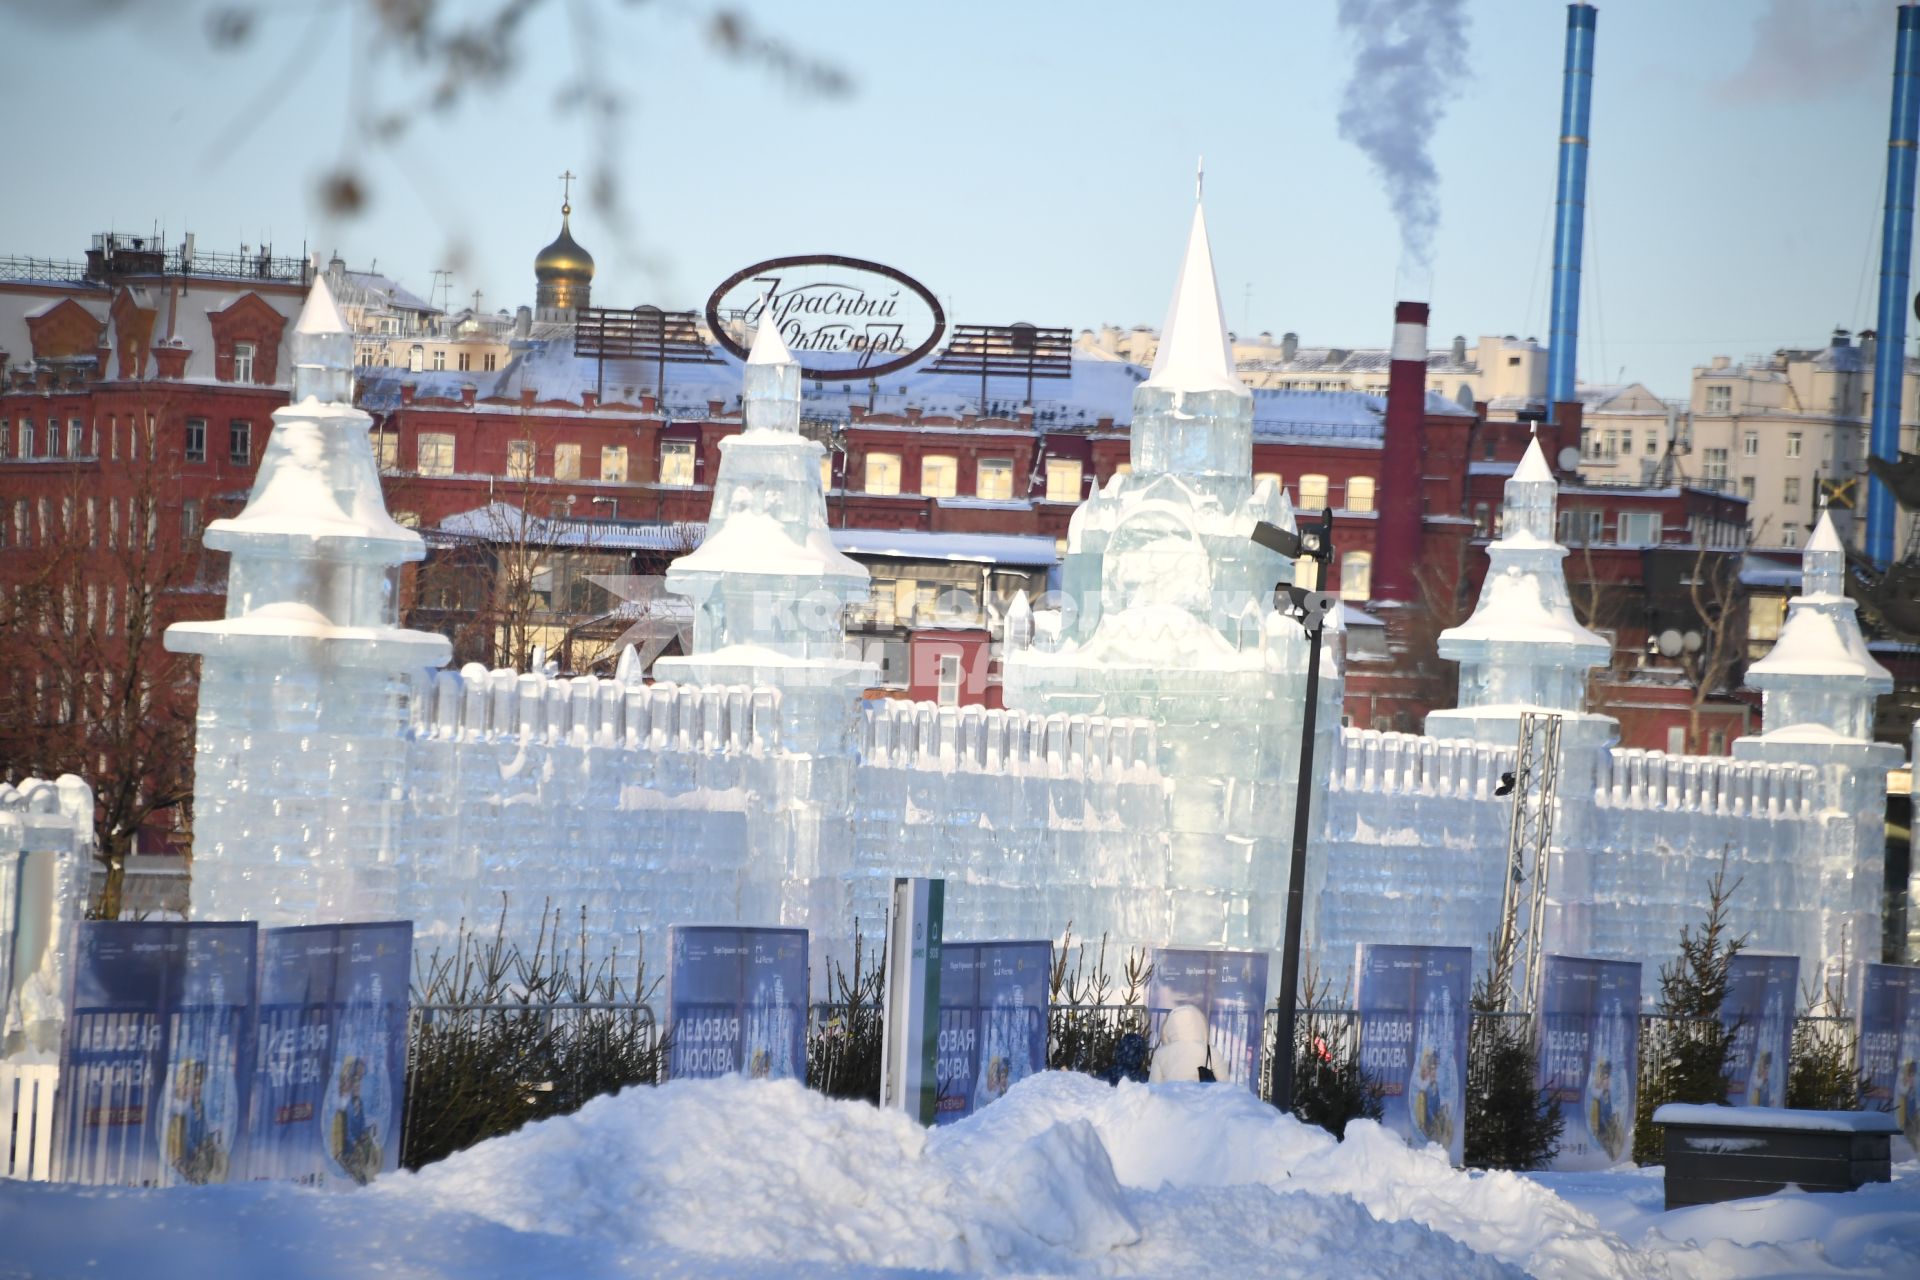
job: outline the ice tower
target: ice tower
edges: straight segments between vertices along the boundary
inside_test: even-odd
[[[1035,642],[1025,645],[1026,626],[1010,627],[1004,670],[1006,705],[1034,712],[1146,717],[1156,725],[1160,769],[1168,780],[1169,827],[1160,883],[1086,904],[1123,937],[1169,939],[1177,943],[1270,947],[1279,943],[1306,657],[1304,632],[1273,609],[1274,588],[1293,577],[1290,562],[1250,540],[1257,521],[1295,527],[1285,494],[1269,480],[1256,487],[1251,476],[1252,397],[1233,368],[1203,211],[1198,203],[1152,374],[1134,393],[1130,473],[1117,474],[1076,511],[1070,524],[1058,626],[1035,628]],[[1322,724],[1337,725],[1338,677],[1327,681]]]
[[[1602,744],[1613,736],[1616,721],[1584,712],[1587,671],[1609,661],[1609,641],[1580,624],[1573,612],[1562,564],[1567,550],[1554,540],[1558,489],[1536,438],[1506,484],[1499,538],[1488,546],[1489,566],[1474,613],[1463,623],[1441,633],[1437,648],[1442,657],[1460,663],[1458,707],[1430,714],[1426,734],[1439,738],[1464,738],[1501,745],[1514,743],[1520,714],[1528,710],[1553,712],[1563,716],[1563,743]]]
[[[1873,742],[1874,701],[1894,687],[1890,673],[1869,654],[1844,585],[1846,551],[1826,513],[1804,548],[1802,593],[1793,599],[1773,650],[1747,669],[1747,682],[1763,691],[1762,734],[1735,740],[1732,753],[1740,760],[1811,765],[1817,769],[1818,837],[1802,847],[1798,902],[1819,904],[1817,935],[1793,940],[1794,948],[1804,957],[1826,957],[1827,977],[1840,977],[1841,960],[1880,960],[1870,940],[1880,938],[1885,840],[1872,838],[1884,825],[1886,773],[1902,761],[1899,747]]]
[[[877,669],[853,655],[845,630],[844,608],[869,594],[869,572],[833,547],[819,468],[824,446],[799,434],[800,368],[779,335],[768,309],[757,331],[744,372],[744,430],[720,442],[721,459],[705,541],[669,568],[667,586],[693,603],[692,653],[656,662],[655,678],[665,681],[778,690],[781,748],[810,762],[795,778],[805,785],[774,811],[753,815],[754,880],[740,917],[760,924],[777,920],[789,924],[849,920],[855,719],[863,690],[877,681]]]
[[[398,627],[397,568],[426,554],[421,537],[394,522],[385,509],[365,414],[351,407],[353,342],[322,275],[317,278],[292,335],[293,402],[279,410],[245,510],[207,526],[204,543],[231,555],[225,619],[174,624],[165,635],[170,650],[202,655],[196,755],[193,911],[197,918],[251,918],[271,925],[389,917],[399,905],[394,820],[401,802],[412,674],[447,662],[451,647],[444,637]]]

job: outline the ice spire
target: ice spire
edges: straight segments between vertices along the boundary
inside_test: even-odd
[[[1247,397],[1251,395],[1235,371],[1220,299],[1202,202],[1198,194],[1186,250],[1148,384],[1183,392],[1228,391]]]
[[[310,397],[325,403],[352,403],[353,338],[337,307],[325,275],[317,274],[293,331],[290,343],[294,368],[292,401],[296,404]]]
[[[759,322],[743,375],[743,402],[746,428],[750,431],[760,430],[797,433],[800,413],[800,368],[778,331],[778,323],[772,313],[772,299],[770,295],[763,298]]]
[[[1500,538],[1488,546],[1489,567],[1474,614],[1465,622],[1440,634],[1440,656],[1461,663],[1459,710],[1434,713],[1428,732],[1445,737],[1467,732],[1468,712],[1530,708],[1578,714],[1583,706],[1586,671],[1607,661],[1611,649],[1606,639],[1581,625],[1572,608],[1561,562],[1568,552],[1554,540],[1554,527],[1558,488],[1536,438],[1506,483]]]
[[[1872,739],[1874,698],[1892,689],[1891,674],[1868,652],[1855,615],[1856,605],[1844,593],[1845,548],[1826,512],[1803,551],[1803,591],[1789,602],[1789,611],[1772,651],[1747,669],[1748,683],[1763,690],[1763,724],[1766,734],[1813,725],[1844,738]]]

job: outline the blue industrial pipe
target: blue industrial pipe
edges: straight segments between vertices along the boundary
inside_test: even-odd
[[[1873,455],[1886,461],[1896,461],[1900,448],[1906,338],[1906,322],[1914,217],[1916,149],[1920,144],[1920,7],[1910,2],[1899,8],[1887,170],[1870,442]],[[1870,478],[1866,552],[1879,565],[1891,564],[1895,553],[1896,499],[1881,481]]]
[[[1597,11],[1590,3],[1569,4],[1559,154],[1548,373],[1549,422],[1554,420],[1555,406],[1575,399],[1580,284],[1584,223],[1589,121]]]

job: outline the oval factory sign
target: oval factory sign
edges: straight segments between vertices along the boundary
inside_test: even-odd
[[[764,261],[737,272],[712,292],[705,313],[713,335],[735,356],[746,359],[747,344],[767,307],[782,337],[809,379],[860,379],[876,377],[914,364],[932,352],[945,334],[946,320],[939,302],[929,290],[905,274],[879,263],[832,255],[802,255]]]

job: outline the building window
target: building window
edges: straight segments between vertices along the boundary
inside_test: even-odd
[[[251,465],[252,459],[250,423],[235,421],[229,425],[229,461],[231,465],[244,467]]]
[[[399,439],[397,430],[389,428],[374,433],[377,462],[379,469],[383,471],[392,471],[398,468],[398,445]]]
[[[206,422],[202,419],[188,419],[186,424],[185,461],[199,463],[206,461]]]
[[[1082,496],[1083,467],[1078,459],[1050,458],[1046,464],[1046,500],[1056,502],[1078,502]]]
[[[56,458],[60,456],[61,450],[61,437],[59,424],[57,420],[51,419],[46,423],[46,456],[50,458]]]
[[[894,625],[908,625],[912,620],[918,585],[916,580],[911,578],[900,578],[893,583],[893,596],[892,607]]]
[[[1256,489],[1264,482],[1270,480],[1276,488],[1284,488],[1284,480],[1281,473],[1273,472],[1258,472],[1254,478]]]
[[[454,473],[455,457],[455,440],[451,433],[420,433],[417,443],[417,472],[425,476],[450,476]]]
[[[1786,605],[1786,597],[1753,595],[1748,600],[1748,639],[1752,642],[1758,642],[1769,646],[1778,639],[1784,620]]]
[[[6,419],[0,418],[0,459],[9,456],[9,448],[11,437],[11,429]]]
[[[1717,490],[1725,490],[1728,486],[1728,450],[1723,448],[1709,448],[1704,451],[1704,481],[1706,487]]]
[[[35,457],[35,427],[32,419],[21,419],[20,424],[19,435],[20,445],[19,456],[24,459]]]
[[[82,457],[85,453],[85,435],[83,422],[79,419],[70,419],[68,425],[68,457]]]
[[[1374,478],[1366,476],[1355,476],[1348,479],[1346,509],[1355,512],[1372,512],[1375,508],[1375,497],[1376,483]]]
[[[1789,432],[1786,441],[1786,457],[1790,459],[1796,459],[1802,456],[1802,449],[1803,435],[1799,432]]]
[[[958,704],[960,691],[961,661],[960,655],[951,653],[939,654],[938,673],[937,704],[943,706],[954,706]]]
[[[1113,474],[1120,475],[1129,475],[1133,472],[1130,462],[1122,462],[1115,465],[1113,469]]]
[[[823,452],[819,461],[821,489],[823,493],[833,490],[833,457],[831,452]]]
[[[1705,412],[1711,414],[1727,414],[1732,412],[1732,386],[1723,384],[1706,386]]]
[[[692,486],[695,482],[696,461],[694,441],[663,441],[661,445],[660,468],[660,482],[667,485],[680,486]]]
[[[436,348],[432,355],[432,366],[435,371],[444,371],[446,367],[446,352],[444,348]]]
[[[556,480],[578,480],[580,473],[580,461],[581,447],[576,443],[563,443],[555,445],[553,463],[553,475]]]
[[[201,509],[199,499],[183,499],[181,511],[182,537],[184,541],[190,542],[198,536],[201,528]]]
[[[496,371],[496,353],[489,352],[484,355],[483,364],[484,371],[491,372]]]
[[[1755,500],[1756,494],[1756,481],[1754,476],[1741,477],[1740,484],[1741,496],[1749,501]]]
[[[1759,437],[1757,431],[1746,431],[1743,436],[1743,455],[1747,457],[1757,457],[1759,453]]]
[[[1798,547],[1800,538],[1800,526],[1795,523],[1784,523],[1783,528],[1783,545],[1789,548]]]
[[[1801,478],[1797,476],[1784,477],[1783,496],[1783,502],[1792,504],[1800,502],[1801,490]]]
[[[922,458],[920,492],[927,497],[954,497],[957,492],[957,459],[950,455],[928,455]]]
[[[422,371],[424,363],[424,351],[420,345],[415,344],[410,347],[408,370],[414,372]]]
[[[461,351],[458,356],[457,365],[459,371],[470,371],[471,367],[471,352]]]
[[[1474,505],[1473,514],[1473,520],[1476,537],[1491,537],[1492,527],[1490,504],[1486,502],[1479,502]]]
[[[1662,539],[1662,519],[1658,512],[1620,512],[1617,522],[1617,540],[1619,544],[1629,546],[1657,545]]]
[[[602,446],[600,458],[600,480],[612,482],[625,482],[628,476],[627,451],[625,445]]]
[[[977,465],[976,497],[985,500],[1006,501],[1012,499],[1013,475],[1013,462],[1009,459],[981,458]]]
[[[1351,601],[1364,602],[1370,599],[1371,554],[1366,552],[1350,552],[1341,559],[1341,599]]]
[[[235,342],[233,349],[233,381],[249,383],[254,382],[255,345],[251,342]]]
[[[506,473],[508,478],[522,480],[530,479],[533,475],[535,462],[535,448],[533,442],[523,439],[509,442],[509,448]]]
[[[864,491],[871,494],[891,495],[900,493],[901,464],[899,455],[888,453],[868,453],[865,457]]]
[[[1317,512],[1327,507],[1328,479],[1325,475],[1308,473],[1299,477],[1299,508],[1304,512]]]

